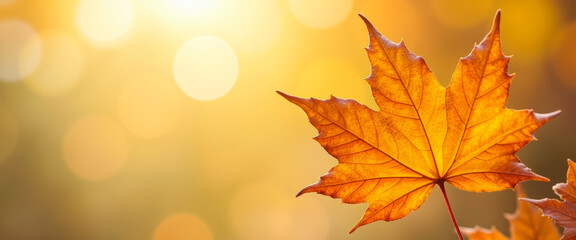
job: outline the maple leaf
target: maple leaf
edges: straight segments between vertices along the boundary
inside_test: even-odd
[[[361,15],[369,30],[370,44],[366,49],[372,66],[371,75],[366,79],[371,89],[379,110],[375,111],[351,99],[340,99],[333,96],[329,100],[307,99],[291,96],[278,91],[280,95],[303,109],[319,133],[315,138],[339,163],[316,183],[302,189],[297,195],[314,192],[341,199],[345,203],[370,203],[366,213],[350,232],[363,225],[379,220],[392,221],[403,217],[420,207],[437,183],[444,193],[444,183],[448,182],[459,189],[476,192],[495,191],[512,188],[520,181],[529,180],[549,181],[534,173],[520,162],[515,153],[533,139],[533,132],[558,113],[538,114],[530,110],[512,110],[505,107],[510,83],[513,76],[506,73],[509,58],[501,53],[499,24],[501,15],[498,11],[491,31],[480,44],[475,46],[471,54],[460,60],[449,87],[445,88],[438,83],[422,58],[409,51],[403,42],[396,44],[387,39],[365,18]]]
[[[509,220],[510,226],[511,240],[556,240],[560,238],[558,230],[554,224],[549,218],[542,216],[542,211],[526,202],[520,200],[526,196],[519,184],[517,190],[518,201],[517,202],[517,208],[514,214],[510,215],[506,213],[505,217]],[[464,234],[468,235],[469,240],[507,240],[509,239],[500,232],[493,226],[490,230],[476,226],[475,228],[460,228]]]
[[[565,228],[561,240],[571,240],[576,239],[576,167],[576,163],[568,159],[569,168],[567,172],[567,179],[566,183],[558,183],[553,188],[554,192],[565,201],[561,202],[555,199],[542,199],[538,200],[530,199],[520,199],[533,204],[541,209],[545,215],[553,219],[556,224]]]

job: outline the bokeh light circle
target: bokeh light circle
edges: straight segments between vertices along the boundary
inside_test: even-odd
[[[88,37],[93,40],[100,42],[109,42],[117,39],[127,32],[131,24],[133,17],[133,8],[130,0],[81,0],[77,7],[76,18],[77,23],[81,31]]]
[[[201,219],[193,215],[187,214],[176,214],[165,219],[157,228],[154,234],[154,240],[212,240],[213,238],[211,231],[207,224]]]
[[[144,138],[154,138],[164,134],[173,128],[179,116],[180,110],[177,95],[177,89],[171,87],[161,83],[145,79],[139,79],[129,83],[121,94],[118,103],[118,114],[125,127],[134,135]]]
[[[0,22],[0,80],[9,81],[16,81],[26,77],[34,71],[38,65],[42,55],[42,45],[37,33],[30,25],[20,20],[12,19]]]
[[[43,53],[42,58],[35,72],[25,79],[25,82],[30,89],[42,96],[58,96],[63,94],[70,90],[78,80],[84,68],[84,57],[83,50],[77,42],[67,34],[56,32],[46,32],[40,34],[43,45]]]
[[[0,103],[0,163],[6,161],[13,153],[18,141],[19,131],[19,125],[16,117],[13,112],[4,105]]]
[[[73,173],[82,178],[87,180],[96,181],[108,179],[113,176],[124,166],[128,153],[127,138],[119,125],[113,121],[107,118],[98,116],[92,116],[81,119],[70,127],[63,142],[63,154],[67,164]]]
[[[231,90],[238,76],[239,67],[236,54],[233,48],[222,39],[212,36],[199,36],[191,39],[184,43],[177,52],[174,58],[173,67],[173,71],[174,77],[180,89],[187,95],[192,98],[205,101],[213,100],[221,97]]]
[[[323,28],[330,28],[342,22],[349,14],[353,5],[353,0],[336,0],[338,1],[330,0],[289,0],[290,9],[298,21],[309,27],[322,29]]]

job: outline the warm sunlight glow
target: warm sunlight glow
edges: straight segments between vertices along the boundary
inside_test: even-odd
[[[340,98],[352,98],[356,99],[363,104],[368,104],[373,101],[369,87],[363,78],[368,74],[364,76],[360,74],[358,69],[347,60],[334,58],[326,58],[313,60],[307,63],[301,72],[300,76],[296,81],[296,90],[295,94],[301,96],[315,96],[324,99],[330,98],[330,94]]]
[[[229,21],[234,22],[234,25],[226,24],[226,29],[225,35],[234,46],[237,51],[249,53],[261,53],[270,48],[278,38],[279,29],[281,29],[280,20],[280,12],[279,7],[276,1],[264,0],[244,0],[242,1],[231,1],[227,6],[231,12]]]
[[[165,219],[157,228],[154,234],[154,240],[213,240],[213,237],[209,227],[203,220],[195,216],[188,214],[176,214]]]
[[[430,0],[429,2],[430,8],[436,17],[441,20],[445,24],[457,28],[469,28],[481,23],[487,23],[491,17],[493,17],[495,9],[493,10],[494,0],[473,1],[449,0],[447,1],[440,1]],[[454,9],[462,9],[457,11]]]
[[[153,20],[154,24],[158,24],[164,28],[168,28],[182,31],[180,33],[200,30],[213,29],[219,20],[226,21],[221,23],[228,26],[231,25],[227,21],[231,16],[232,11],[229,11],[227,7],[229,4],[223,0],[145,0],[146,7],[152,11],[150,12],[161,18]],[[168,20],[168,23],[159,23],[163,20]]]
[[[170,85],[149,79],[138,78],[129,83],[121,94],[118,103],[118,114],[124,125],[131,133],[137,136],[145,138],[152,138],[157,137],[171,130],[178,119],[180,110],[177,90]]]
[[[72,88],[79,78],[84,68],[84,59],[83,50],[75,40],[67,34],[56,32],[48,32],[40,34],[42,41],[44,51],[39,65],[35,72],[29,77],[25,79],[25,82],[30,89],[43,96],[57,96],[65,93]]]
[[[0,104],[0,150],[0,163],[6,161],[12,154],[16,146],[18,138],[19,132],[19,126],[18,121],[16,117],[13,112],[4,105]]]
[[[188,15],[202,15],[206,13],[211,10],[212,10],[214,2],[214,0],[168,0],[171,6],[176,12]]]
[[[314,28],[330,28],[340,23],[349,15],[353,5],[353,0],[339,0],[335,1],[331,0],[289,0],[290,8],[296,19],[306,26]]]
[[[20,20],[12,19],[0,22],[0,80],[7,81],[16,81],[28,76],[36,69],[42,55],[42,46],[39,37],[33,28],[28,24]]]
[[[81,31],[89,38],[98,42],[109,42],[117,39],[127,32],[131,24],[133,16],[133,12],[132,5],[130,0],[82,0],[77,7],[76,18],[77,23]]]
[[[104,117],[95,116],[82,119],[71,126],[66,135],[63,144],[63,152],[66,162],[71,170],[75,174],[80,177],[87,180],[96,181],[108,179],[117,173],[124,166],[127,156],[127,140],[125,135],[120,126],[111,120]]]
[[[219,38],[211,36],[200,36],[191,39],[184,43],[177,52],[173,64],[173,72],[175,80],[182,91],[187,95],[192,98],[205,101],[214,100],[221,97],[230,91],[236,80],[238,73],[238,62],[235,50],[223,40]]]
[[[479,194],[457,190],[488,191],[520,184],[518,180],[537,179],[528,168],[555,182],[567,169],[563,157],[576,152],[576,0],[153,0],[0,0],[0,240],[40,239],[75,240],[280,240],[458,239],[442,193],[436,185],[443,182],[460,226],[488,225],[494,218],[496,228],[507,229],[502,214],[514,203],[515,191]],[[501,33],[502,49],[494,42],[479,46],[500,11]],[[530,145],[534,131],[557,113],[531,115],[532,106],[537,113],[561,109],[563,114],[535,135],[543,141]],[[525,189],[541,196],[552,189]],[[528,143],[527,149],[517,157],[514,152]],[[322,188],[306,187],[324,179]],[[362,228],[348,234],[362,218]],[[490,207],[490,212],[463,205]],[[515,75],[510,86],[505,72]],[[294,197],[304,187],[306,195]],[[500,50],[512,59],[501,58]]]

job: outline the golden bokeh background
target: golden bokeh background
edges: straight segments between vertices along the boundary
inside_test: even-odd
[[[537,132],[537,140],[518,153],[523,162],[534,171],[551,179],[551,183],[529,182],[523,183],[529,198],[555,197],[551,188],[556,182],[565,182],[566,158],[576,158],[576,6],[573,1],[507,0],[471,1],[254,0],[0,0],[0,239],[143,239],[164,240],[187,239],[283,240],[394,239],[456,239],[442,196],[437,188],[419,210],[398,221],[372,223],[348,236],[348,231],[361,217],[367,204],[342,205],[339,200],[312,194],[294,197],[302,187],[313,183],[336,163],[312,138],[317,132],[307,121],[303,112],[277,95],[276,90],[304,97],[328,98],[331,94],[341,98],[353,98],[376,109],[364,77],[369,76],[370,66],[364,49],[368,44],[367,32],[357,13],[363,14],[387,37],[396,42],[403,39],[411,51],[423,57],[442,84],[446,87],[459,58],[467,55],[489,30],[497,9],[502,9],[502,34],[504,54],[514,55],[508,70],[517,74],[513,82],[507,107],[516,109],[531,108],[538,112],[550,112],[561,108],[564,112]],[[463,226],[495,226],[508,234],[508,224],[502,214],[515,211],[514,191],[478,194],[447,188],[457,220]]]

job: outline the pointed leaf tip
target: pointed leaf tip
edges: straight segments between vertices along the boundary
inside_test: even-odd
[[[377,29],[375,27],[366,17],[361,14],[358,14],[364,22],[369,31],[370,35],[371,35],[375,32],[379,33]]]
[[[296,192],[296,197],[299,197],[303,194],[307,192],[305,192],[306,190],[311,185],[307,186],[304,188],[300,189],[300,190],[297,194]]]
[[[289,95],[278,90],[275,92],[278,93],[278,94],[291,102],[292,102],[296,99],[300,99],[299,98],[291,95]]]
[[[303,109],[304,109],[307,104],[311,99],[306,99],[290,95],[284,93],[280,91],[276,91],[279,95],[283,97],[290,102],[298,106]]]
[[[535,116],[539,119],[547,121],[558,116],[562,111],[560,110],[556,110],[556,111],[548,113],[543,114],[535,113]]]
[[[356,229],[365,224],[360,224],[363,222],[361,221],[359,222],[350,230],[348,234],[352,234]]]
[[[369,24],[370,23],[368,19],[367,21],[367,19],[363,14],[359,13],[358,12],[358,16],[366,23]]]
[[[496,14],[494,20],[493,25],[492,32],[499,32],[500,30],[501,11],[500,9],[499,9]]]
[[[306,188],[301,189],[298,193],[297,193],[295,197],[298,197],[305,193]]]
[[[557,110],[555,111],[551,113],[550,112],[551,117],[555,117],[559,115],[561,112],[562,114],[562,110]]]

